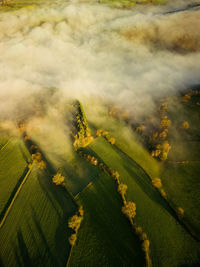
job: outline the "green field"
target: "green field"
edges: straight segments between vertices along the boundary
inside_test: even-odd
[[[4,137],[0,137],[0,152],[3,148],[4,150],[4,148],[7,144],[9,141],[8,137],[6,137],[2,136]]]
[[[104,106],[101,107],[95,111],[89,104],[84,106],[89,123],[90,126],[93,130],[94,135],[97,129],[102,129],[109,132],[109,136],[116,138],[116,145],[122,150],[130,157],[134,159],[137,163],[141,165],[146,172],[152,177],[157,177],[160,172],[160,165],[158,161],[151,157],[149,153],[142,144],[141,144],[137,134],[133,132],[133,130],[128,125],[113,118],[108,115],[108,108]]]
[[[180,266],[185,264],[188,266],[199,263],[198,253],[200,252],[198,245],[188,233],[176,220],[173,213],[166,203],[152,186],[146,174],[130,159],[108,143],[104,138],[97,138],[89,147],[94,152],[110,167],[116,170],[120,173],[120,181],[128,185],[127,196],[128,200],[132,200],[136,203],[137,207],[136,221],[138,225],[141,225],[148,236],[151,244],[150,248],[152,260],[155,266]]]
[[[6,146],[3,150],[0,151],[0,186],[1,190],[0,199],[0,214],[9,200],[10,196],[23,177],[25,173],[28,161],[30,160],[30,155],[26,148],[24,144],[21,140],[17,138],[13,138]]]
[[[199,180],[200,174],[200,145],[199,134],[200,128],[199,121],[200,117],[199,108],[196,104],[200,99],[200,96],[192,96],[190,101],[187,103],[180,102],[180,97],[174,97],[169,99],[169,117],[172,121],[172,125],[169,133],[171,148],[169,155],[169,161],[175,161],[175,162],[164,164],[161,175],[163,185],[168,196],[177,206],[181,206],[185,212],[185,218],[200,236],[200,209],[199,211],[200,201],[199,195],[200,189],[200,184]],[[179,128],[182,121],[188,121],[189,125],[189,129],[183,130]],[[186,161],[182,164],[176,164],[180,161]]]
[[[76,211],[76,206],[70,197],[62,187],[57,187],[52,184],[50,175],[45,171],[39,171],[34,168],[19,194],[3,226],[0,230],[0,261],[3,267],[12,266],[64,266],[66,263],[70,248],[68,241],[68,238],[71,232],[67,226],[68,218]]]
[[[182,207],[185,212],[185,217],[190,224],[196,231],[200,236],[200,210],[199,212],[200,200],[199,196],[200,188],[200,181],[199,183],[200,172],[199,165],[195,164],[186,164],[182,165],[174,164],[167,164],[165,169],[162,175],[162,182],[166,192],[170,200],[178,206]]]
[[[128,221],[121,212],[122,201],[116,189],[116,185],[113,179],[105,174],[103,174],[97,178],[93,184],[82,193],[79,196],[77,200],[80,205],[83,205],[84,211],[85,209],[84,219],[78,234],[78,239],[76,244],[72,251],[70,263],[69,267],[76,266],[144,266],[144,256],[141,250],[139,240],[134,234]]]
[[[69,162],[65,162],[59,170],[61,171],[66,178],[65,179],[65,183],[68,189],[74,196],[76,195],[88,185],[93,179],[99,175],[100,171],[100,170],[86,161],[80,157],[75,153],[74,152],[73,158],[74,159]]]

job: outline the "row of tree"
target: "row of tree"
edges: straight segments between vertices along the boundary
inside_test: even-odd
[[[84,110],[81,104],[78,100],[76,100],[73,105],[75,110],[75,115],[73,135],[74,139],[73,145],[76,150],[82,147],[84,147],[88,145],[89,143],[93,141],[93,138],[91,134],[84,111]]]
[[[18,128],[23,138],[25,144],[29,151],[31,155],[31,163],[29,163],[28,167],[31,168],[33,163],[35,163],[39,169],[45,169],[46,167],[46,162],[43,160],[41,152],[40,152],[38,147],[36,145],[32,140],[28,134],[27,136],[25,124],[24,122],[20,122],[18,125]]]
[[[111,137],[110,136],[108,131],[103,131],[102,129],[98,129],[96,132],[96,136],[98,137],[103,136],[105,139],[106,137],[106,139],[110,144],[114,145],[116,141],[115,138]]]
[[[77,234],[84,216],[84,211],[82,206],[80,206],[77,213],[70,218],[68,222],[68,227],[72,229],[74,232],[69,238],[69,242],[72,247],[75,245],[77,238]]]
[[[121,208],[123,214],[127,217],[134,230],[136,234],[139,238],[141,242],[141,246],[143,251],[144,251],[146,262],[146,266],[151,267],[150,251],[149,250],[150,243],[145,232],[142,229],[142,227],[136,225],[134,219],[136,215],[136,205],[135,203],[131,201],[127,201],[125,196],[128,186],[125,184],[121,183],[119,177],[120,177],[119,173],[115,170],[109,167],[102,162],[99,162],[97,158],[88,154],[83,153],[83,151],[79,151],[79,154],[88,161],[92,164],[99,167],[102,171],[108,174],[112,177],[113,177],[117,185],[117,190],[120,195],[122,199],[123,204],[122,209]]]
[[[77,234],[84,216],[84,211],[82,206],[80,206],[78,210],[78,212],[71,217],[69,218],[68,223],[68,227],[72,229],[74,233],[73,232],[69,238],[69,242],[72,247],[75,245],[77,238]],[[55,185],[60,186],[64,186],[64,182],[65,178],[62,174],[58,172],[52,177],[52,181]]]

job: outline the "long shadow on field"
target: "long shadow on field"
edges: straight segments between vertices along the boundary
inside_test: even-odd
[[[173,216],[175,215],[174,213],[167,204],[157,191],[151,184],[148,177],[144,177],[147,175],[144,173],[142,173],[142,171],[133,170],[127,162],[124,162],[123,165],[124,167],[131,176],[142,190],[150,199],[158,204],[163,208],[166,210]],[[141,174],[141,175],[139,174],[140,172]],[[174,217],[175,219],[177,218],[175,217]],[[127,161],[129,160],[128,158]]]
[[[21,143],[19,143],[18,146],[21,153],[23,157],[27,164],[29,163],[29,160],[22,147]]]
[[[15,249],[15,253],[16,261],[18,264],[18,266],[26,266],[33,267],[33,266],[30,255],[29,254],[28,249],[25,242],[23,237],[22,232],[20,229],[17,233],[17,241],[18,245]]]
[[[4,265],[0,256],[0,267],[4,267]]]
[[[88,233],[86,232],[84,237],[81,233],[81,238],[78,253],[79,251],[79,262],[71,266],[78,266],[82,261],[82,266],[87,266],[86,255],[89,252],[83,250],[88,248],[87,241],[92,245],[91,240],[87,240],[88,236],[92,236],[92,240],[98,240],[98,242],[93,244],[98,247],[92,247],[90,251],[93,255],[94,259],[93,265],[96,266],[114,266],[144,266],[144,255],[141,249],[139,238],[134,233],[128,221],[121,212],[122,201],[116,189],[116,185],[113,179],[108,174],[106,179],[101,177],[101,181],[97,180],[87,191],[88,194],[84,193],[81,201],[85,210],[85,218],[81,227],[81,229],[87,229]],[[91,228],[87,228],[91,223]]]
[[[32,218],[35,224],[38,233],[43,244],[44,250],[42,251],[41,260],[44,266],[44,263],[43,258],[47,258],[49,259],[51,264],[45,266],[53,266],[57,267],[60,266],[65,266],[65,265],[67,261],[67,257],[70,251],[70,246],[68,240],[69,236],[71,235],[71,231],[67,227],[67,221],[69,217],[73,214],[74,214],[74,209],[70,207],[74,203],[69,203],[69,199],[68,202],[68,206],[65,205],[65,202],[63,198],[62,205],[62,214],[60,214],[59,219],[59,225],[56,230],[52,233],[54,241],[54,248],[51,249],[50,247],[44,231],[44,226],[41,225],[39,218],[35,209],[31,205],[32,214]],[[48,227],[48,223],[46,226],[45,224],[45,231],[47,232]],[[50,220],[54,220],[54,218],[50,218]]]
[[[54,203],[56,202],[60,206],[63,211],[65,210],[63,200],[65,197],[66,202],[70,203],[69,204],[69,206],[74,206],[74,210],[77,206],[77,204],[76,203],[69,193],[66,188],[62,186],[58,186],[54,184],[53,183],[51,180],[51,176],[49,173],[48,177],[38,177],[38,181],[41,187],[41,188],[52,205],[56,211],[59,217],[61,216],[58,212],[56,207]]]
[[[138,169],[138,168],[125,154],[121,155],[122,152],[117,148],[114,146],[112,146],[112,149],[114,149],[116,153],[121,157],[119,158],[126,157],[126,160],[122,159],[121,161],[123,166],[125,169],[131,176],[142,190],[150,199],[163,208],[172,216],[176,219],[177,219],[177,217],[175,213],[169,206],[166,202],[160,195],[157,191],[151,184],[148,177],[144,177],[146,176],[146,174],[142,169]],[[95,152],[90,148],[86,148],[85,151],[91,155],[96,157],[97,158],[102,162],[109,167],[111,167],[106,164],[105,164],[101,157]],[[136,168],[136,170],[132,170],[134,169],[129,166],[132,166]]]
[[[46,162],[46,166],[49,171],[53,174],[55,174],[56,170],[55,169],[51,163],[47,158],[45,155],[45,154],[42,150],[34,141],[30,139],[26,140],[24,140],[25,136],[27,136],[26,132],[24,132],[22,136],[23,137],[22,139],[27,149],[31,155],[35,153],[40,152],[42,156],[42,159]]]
[[[27,166],[24,170],[23,174],[21,176],[18,180],[17,183],[9,197],[9,198],[2,211],[0,214],[0,223],[3,218],[9,206],[12,201],[12,200],[16,193],[23,180],[29,169],[28,168]]]
[[[48,255],[48,259],[50,259],[51,265],[54,266],[58,266],[62,265],[60,264],[58,255],[53,255],[48,244],[48,242],[43,231],[38,218],[34,208],[31,205],[32,214],[32,218],[34,222],[37,229],[38,234],[39,232],[39,236],[40,236],[45,248],[44,255],[46,254]],[[48,228],[48,225],[47,226]]]
[[[138,185],[149,198],[158,204],[163,208],[176,220],[177,220],[177,216],[173,210],[168,204],[160,195],[156,188],[153,187],[150,181],[150,179],[142,168],[142,167],[137,164],[134,160],[130,158],[122,151],[117,147],[115,145],[113,148],[120,156],[121,157],[126,157],[126,161],[123,161],[123,165],[124,167],[130,174]]]

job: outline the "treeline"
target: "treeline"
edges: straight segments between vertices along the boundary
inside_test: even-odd
[[[140,139],[152,156],[160,161],[164,162],[168,159],[168,155],[171,149],[171,146],[169,141],[170,137],[170,133],[172,125],[172,122],[168,116],[168,102],[167,98],[157,101],[157,107],[156,111],[151,114],[146,116],[141,119],[142,123],[137,122],[137,120],[134,116],[134,114],[125,113],[121,109],[114,106],[110,106],[108,110],[109,115],[130,125],[133,130],[140,136]],[[192,96],[197,96],[200,94],[200,90],[190,90],[189,93],[182,95],[180,100],[184,103],[189,103]],[[189,121],[183,121],[177,126],[177,130],[181,131],[186,133],[190,127]],[[196,105],[200,105],[200,102],[197,102]]]
[[[119,177],[120,177],[119,173],[115,170],[109,167],[104,163],[99,161],[98,160],[95,156],[92,156],[89,154],[84,153],[81,149],[78,152],[80,156],[87,160],[88,161],[93,165],[97,166],[102,171],[111,176],[115,181],[117,186],[117,190],[121,197],[123,204],[122,208],[121,209],[122,213],[127,217],[135,233],[138,237],[141,243],[141,247],[145,255],[146,267],[151,267],[152,265],[151,259],[150,256],[150,252],[149,248],[150,246],[150,242],[148,239],[147,235],[143,230],[141,226],[137,226],[134,220],[134,218],[136,215],[136,205],[135,203],[131,201],[127,201],[125,195],[126,197],[126,193],[128,186],[125,184],[121,183]]]
[[[87,120],[85,115],[84,110],[81,104],[77,99],[73,104],[75,111],[74,118],[75,116],[74,123],[74,127],[73,136],[74,140],[73,145],[76,150],[79,148],[87,146],[89,143],[93,141],[93,136],[92,138],[91,132],[88,126]]]
[[[25,123],[21,122],[18,124],[18,128],[21,134],[25,144],[31,155],[31,161],[28,166],[31,168],[33,163],[35,163],[38,167],[40,169],[45,169],[46,167],[46,163],[43,158],[42,155],[42,154],[38,147],[30,137],[27,133],[25,127]]]

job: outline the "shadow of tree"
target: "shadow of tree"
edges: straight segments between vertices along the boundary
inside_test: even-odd
[[[33,266],[29,252],[23,237],[22,231],[19,229],[17,233],[17,247],[15,249],[15,254],[16,260],[18,264],[18,266],[28,266],[33,267]]]
[[[24,151],[22,147],[22,144],[20,143],[19,142],[18,146],[21,153],[23,157],[27,164],[29,163],[28,157],[27,156]]]

